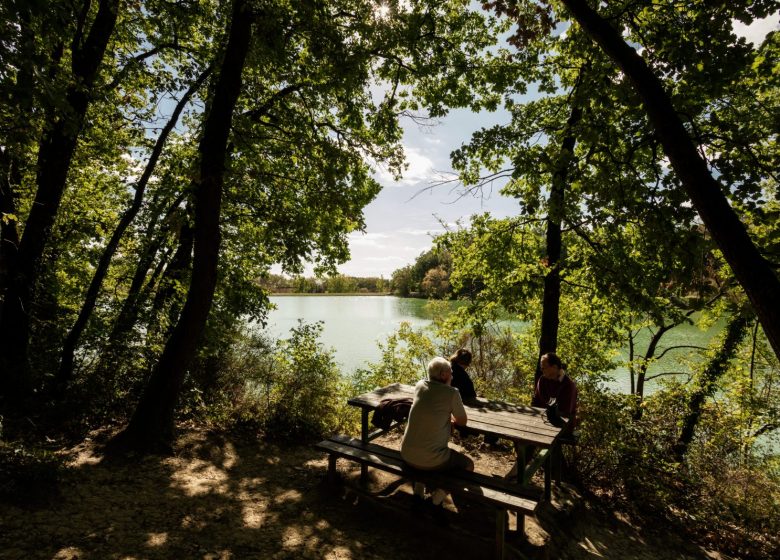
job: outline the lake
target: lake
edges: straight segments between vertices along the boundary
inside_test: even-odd
[[[285,295],[271,297],[271,301],[276,307],[269,315],[266,331],[273,338],[285,338],[289,336],[290,329],[297,326],[299,318],[308,323],[323,321],[321,341],[325,347],[333,350],[335,358],[346,374],[370,361],[377,362],[381,356],[377,343],[396,331],[402,322],[407,321],[414,327],[421,327],[431,324],[431,319],[426,310],[427,300],[389,296],[307,296]],[[722,328],[722,324],[716,324],[705,332],[695,326],[685,325],[677,327],[668,333],[663,340],[663,347],[674,345],[705,345]],[[688,372],[688,368],[674,360],[674,352],[670,352],[664,359],[651,365],[649,369],[650,374],[666,371]],[[618,368],[612,372],[614,380],[608,385],[616,391],[628,392],[630,387],[626,368]],[[646,332],[643,340],[640,336],[639,349],[643,350],[646,346],[641,342],[649,337]],[[654,380],[645,385],[648,392],[652,392]],[[691,350],[681,350],[676,353],[682,354]],[[622,354],[627,357],[627,350]]]

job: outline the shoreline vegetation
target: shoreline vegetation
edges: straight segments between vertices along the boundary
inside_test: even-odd
[[[399,297],[391,292],[346,292],[332,293],[330,292],[314,293],[284,292],[271,292],[269,295],[273,297],[294,296],[318,297],[329,296],[388,296]]]

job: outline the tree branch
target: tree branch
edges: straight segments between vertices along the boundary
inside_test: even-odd
[[[169,49],[180,51],[184,51],[188,50],[177,43],[164,43],[148,51],[139,54],[128,60],[126,64],[119,70],[113,80],[105,87],[106,91],[110,91],[118,87],[132,68],[137,66],[145,60],[157,55],[164,50]]]
[[[701,350],[706,350],[706,348],[701,346],[693,345],[677,345],[671,346],[666,348],[659,354],[654,358],[660,359],[668,352],[672,350],[684,348],[689,348]]]

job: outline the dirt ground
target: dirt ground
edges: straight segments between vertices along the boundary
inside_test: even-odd
[[[348,490],[359,470],[339,460],[339,471],[348,485],[335,489],[325,483],[327,459],[311,446],[286,446],[189,430],[180,436],[173,457],[152,457],[125,463],[101,461],[96,442],[89,440],[68,451],[68,466],[61,482],[60,495],[44,506],[29,508],[0,505],[0,559],[154,559],[185,558],[212,559],[277,558],[346,559],[490,558],[493,550],[494,515],[490,510],[468,503],[456,504],[448,499],[450,526],[444,529],[425,516],[413,516],[409,509],[411,488],[388,475],[373,472],[368,496]],[[508,558],[617,559],[700,559],[725,557],[699,549],[660,528],[645,532],[624,519],[601,513],[566,486],[557,490],[555,500],[526,523],[527,542],[513,538]],[[466,441],[465,446],[480,472],[503,473],[509,470],[511,454]],[[384,444],[398,444],[398,437],[390,435]]]

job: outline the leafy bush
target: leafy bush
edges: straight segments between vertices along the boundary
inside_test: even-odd
[[[289,339],[274,341],[259,333],[237,332],[230,343],[219,354],[202,356],[193,367],[185,388],[184,415],[201,416],[214,425],[229,427],[239,425],[252,426],[275,438],[298,437],[314,437],[344,429],[352,421],[346,403],[347,395],[346,386],[331,352],[323,347],[319,340],[322,328],[321,324],[301,324],[292,330]]]
[[[644,399],[641,419],[634,418],[637,397],[601,390],[581,392],[582,433],[577,452],[577,467],[584,484],[611,499],[617,507],[645,516],[663,517],[701,536],[719,548],[740,556],[761,557],[776,557],[780,549],[780,476],[777,454],[741,444],[731,416],[723,415],[724,403],[711,403],[706,409],[689,452],[683,464],[676,461],[674,451],[685,407],[687,387],[679,383],[667,383],[662,389]]]
[[[257,389],[269,405],[266,420],[266,428],[273,437],[283,437],[291,434],[316,436],[337,430],[345,421],[346,394],[344,382],[331,352],[324,349],[318,339],[322,329],[322,324],[307,325],[301,322],[297,328],[292,329],[290,339],[278,341],[274,357],[275,368]]]

